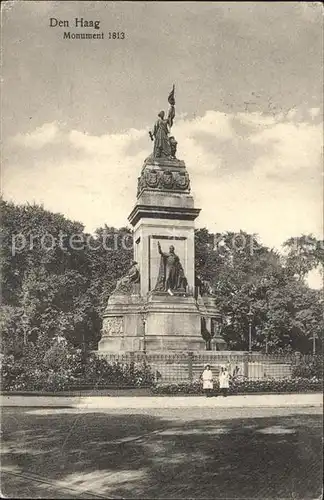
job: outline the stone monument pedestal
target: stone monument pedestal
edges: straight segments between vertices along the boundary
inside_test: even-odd
[[[146,309],[146,321],[145,342],[147,351],[172,350],[205,350],[205,343],[201,335],[201,316],[193,296],[189,296],[184,293],[174,292],[173,297],[164,292],[154,292],[149,294],[145,309]]]
[[[103,316],[102,337],[98,345],[98,351],[118,352],[125,351],[138,351],[142,349],[142,339],[144,335],[143,307],[144,303],[139,294],[134,295],[113,295],[109,298],[107,306]]]

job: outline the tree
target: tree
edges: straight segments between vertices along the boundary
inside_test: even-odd
[[[6,325],[6,344],[10,333],[17,346],[22,346],[29,338],[42,335],[50,339],[61,334],[75,345],[82,344],[95,349],[100,336],[102,316],[109,295],[115,287],[117,279],[125,273],[132,255],[132,234],[127,228],[116,229],[108,226],[98,229],[94,235],[85,234],[82,223],[70,221],[60,214],[54,214],[37,205],[16,205],[1,200],[2,220],[1,234],[2,238],[1,264],[2,270],[2,299],[7,308],[3,321]]]
[[[284,242],[283,246],[287,253],[285,264],[287,271],[290,275],[295,276],[301,281],[304,280],[308,273],[319,266],[323,267],[324,261],[324,248],[323,241],[317,240],[313,235],[309,234],[296,237],[290,238]]]
[[[23,314],[19,321],[10,324],[13,338],[20,344],[24,335],[24,341],[36,332],[52,337],[60,333],[65,334],[78,342],[78,332],[85,328],[88,319],[84,304],[84,298],[91,282],[91,269],[84,248],[73,243],[77,240],[81,240],[85,237],[82,224],[70,221],[60,214],[54,214],[37,205],[26,205],[18,206],[1,200],[2,220],[1,232],[2,238],[1,264],[2,270],[2,297],[4,305],[23,309]]]
[[[302,352],[311,352],[310,338],[315,330],[320,346],[323,333],[323,318],[321,314],[320,293],[310,289],[303,281],[295,277],[279,253],[260,244],[255,235],[250,235],[242,231],[237,234],[230,232],[214,235],[204,229],[196,231],[196,246],[195,244],[197,266],[204,278],[210,280],[215,291],[216,301],[224,319],[222,334],[230,349],[241,350],[248,350],[248,313],[251,306],[253,315],[252,320],[252,347],[256,350],[275,352],[285,350],[298,350]],[[314,248],[319,248],[318,242]]]
[[[130,266],[133,255],[133,247],[132,234],[129,229],[124,227],[119,229],[106,225],[96,230],[94,235],[90,240],[87,250],[87,257],[90,263],[91,275],[91,290],[88,291],[95,302],[95,308],[98,314],[101,316],[107,304],[108,298],[114,289],[118,279],[125,275]]]

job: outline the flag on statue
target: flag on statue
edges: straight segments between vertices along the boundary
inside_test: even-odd
[[[173,87],[168,97],[168,101],[170,105],[174,106],[175,104],[175,85],[173,85]]]

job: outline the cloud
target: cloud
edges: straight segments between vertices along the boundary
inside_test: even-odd
[[[257,112],[253,112],[247,113],[240,112],[235,115],[235,118],[241,122],[241,123],[259,128],[266,127],[272,125],[276,123],[278,119],[273,115]]]
[[[46,208],[63,213],[69,218],[83,222],[88,230],[92,231],[106,222],[111,225],[125,226],[136,195],[137,178],[144,159],[151,151],[140,148],[136,154],[132,152],[148,131],[131,129],[124,133],[98,136],[94,136],[75,130],[68,132],[56,125],[46,124],[38,129],[15,140],[16,145],[37,149],[37,154],[33,154],[33,162],[24,172],[24,185],[21,184],[21,166],[11,165],[4,170],[3,178],[7,197],[19,202],[32,201],[43,204]],[[60,149],[65,151],[65,156],[61,157],[44,147],[53,142],[60,137]]]
[[[148,134],[146,130],[129,129],[126,133],[120,134],[108,134],[100,136],[93,136],[74,130],[71,131],[69,135],[69,141],[74,148],[79,149],[90,155],[110,156],[111,154],[118,155],[125,154],[126,150],[142,138]]]
[[[196,203],[202,210],[197,222],[199,226],[206,226],[212,231],[245,230],[251,233],[258,233],[265,244],[278,248],[289,237],[305,233],[322,234],[321,202],[322,194],[319,180],[321,160],[321,127],[311,122],[296,123],[281,116],[264,116],[253,113],[230,114],[210,110],[203,116],[191,120],[184,117],[176,121],[172,131],[178,142],[178,156],[186,162]],[[23,159],[14,163],[15,154],[7,156],[12,160],[4,170],[3,181],[5,197],[21,203],[25,201],[43,203],[46,208],[63,213],[69,218],[83,222],[87,230],[92,231],[105,223],[119,227],[127,224],[127,218],[136,200],[137,179],[140,174],[144,159],[150,154],[152,147],[147,130],[130,129],[121,133],[97,136],[88,134],[76,129],[68,131],[60,124],[45,124],[33,132],[20,136],[20,141],[15,141],[14,148],[23,150],[26,158],[26,148],[33,149],[33,162],[24,170],[22,183]],[[45,144],[60,144],[60,150],[64,155],[49,154]],[[238,130],[234,123],[240,123],[243,128]]]
[[[33,132],[24,134],[19,134],[14,137],[13,141],[22,146],[33,149],[37,150],[42,148],[46,145],[57,141],[60,135],[59,126],[57,122],[51,123],[45,123],[40,127],[36,128]]]
[[[315,166],[320,165],[322,150],[322,126],[305,123],[281,122],[269,127],[250,137],[250,141],[255,144],[264,145],[265,154],[255,162],[254,171],[255,175],[275,175],[283,179],[290,179],[291,174],[295,173],[301,169],[308,170],[311,175]]]
[[[182,119],[178,121],[177,127],[180,131],[181,135],[189,138],[189,139],[197,136],[197,134],[208,134],[220,140],[225,140],[230,139],[234,136],[234,132],[231,121],[231,115],[226,113],[208,110],[203,117],[199,117],[192,120],[188,120]]]

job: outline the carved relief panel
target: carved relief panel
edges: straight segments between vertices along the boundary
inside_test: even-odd
[[[123,325],[123,316],[117,316],[115,317],[109,317],[104,319],[103,324],[103,331],[104,335],[109,336],[122,335],[124,330]]]

